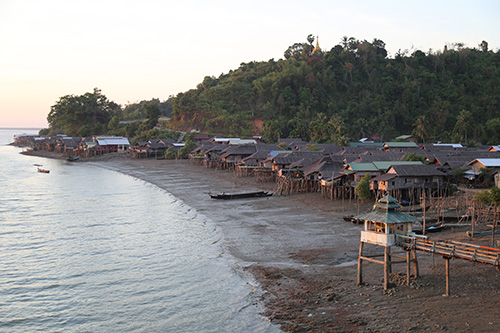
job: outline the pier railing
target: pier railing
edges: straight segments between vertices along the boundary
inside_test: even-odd
[[[400,235],[396,235],[396,244],[408,250],[416,250],[440,255],[446,258],[456,258],[495,266],[496,268],[500,268],[500,249],[465,243],[455,241],[429,238]]]

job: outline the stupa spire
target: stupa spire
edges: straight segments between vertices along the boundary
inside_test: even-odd
[[[319,46],[319,38],[317,35],[316,39],[316,43],[315,47],[312,52],[311,54],[315,54],[317,52],[321,52],[321,50]]]

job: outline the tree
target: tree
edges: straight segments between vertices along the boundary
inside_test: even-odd
[[[146,112],[146,117],[148,118],[147,125],[149,129],[150,129],[154,128],[157,124],[160,116],[160,109],[158,104],[154,102],[151,102],[143,106]]]
[[[500,118],[494,118],[488,120],[485,125],[486,129],[486,132],[488,136],[488,140],[487,143],[490,144],[498,144],[500,141]]]
[[[426,161],[425,157],[420,155],[418,155],[414,153],[410,153],[405,159],[405,161],[419,161],[423,163],[427,162]]]
[[[487,52],[488,50],[488,42],[487,42],[483,40],[479,45],[481,51],[483,52]]]
[[[472,130],[474,127],[474,118],[470,111],[462,110],[459,115],[456,122],[454,130],[455,130],[456,135],[458,135],[459,140],[464,139],[466,143],[467,141],[468,143],[468,135]]]
[[[108,100],[101,92],[98,88],[94,88],[93,93],[86,93],[80,96],[68,95],[62,97],[52,106],[47,118],[49,124],[49,128],[55,131],[61,131],[68,135],[77,135],[85,133],[98,134],[102,134],[106,131],[106,127],[113,116],[114,113],[121,110],[120,106],[113,102]]]
[[[185,143],[184,147],[183,147],[178,151],[177,156],[179,159],[183,159],[187,158],[189,153],[190,153],[196,148],[196,144],[192,141],[191,140],[187,140]]]
[[[170,147],[166,150],[165,155],[165,159],[171,160],[176,158],[176,152],[174,148],[175,147]]]
[[[425,115],[420,115],[422,116],[419,116],[414,124],[414,133],[417,137],[421,138],[422,142],[425,143],[425,138],[427,134],[427,123]]]
[[[120,120],[117,116],[113,116],[113,119],[112,117],[108,124],[108,128],[111,129],[116,129],[118,127]]]
[[[500,188],[496,187],[491,188],[490,192],[489,194],[491,203],[492,203],[497,206],[500,205]]]
[[[367,173],[366,173],[360,181],[356,187],[356,193],[361,200],[367,200],[371,198],[371,193],[369,185],[369,181],[371,178],[371,174]]]
[[[490,192],[487,190],[482,190],[481,192],[474,195],[474,200],[481,203],[485,205],[489,205],[491,203],[491,199]]]

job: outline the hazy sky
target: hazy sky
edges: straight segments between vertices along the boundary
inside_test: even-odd
[[[285,50],[295,42],[305,42],[308,34],[318,35],[321,49],[328,51],[340,42],[343,36],[371,41],[375,38],[383,40],[391,57],[399,50],[442,50],[445,44],[462,42],[469,47],[476,47],[484,39],[494,51],[500,49],[500,1],[423,0],[417,1],[339,1],[335,0],[323,1],[268,0],[245,1],[181,1],[37,0],[0,0],[0,127],[47,127],[46,118],[52,106],[64,95],[81,95],[97,87],[112,101],[123,105],[153,98],[162,100],[195,87],[206,76],[218,76],[238,67],[242,62],[276,60],[282,58]]]

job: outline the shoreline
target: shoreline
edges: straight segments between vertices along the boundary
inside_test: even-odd
[[[120,172],[156,185],[170,193],[212,220],[224,235],[224,247],[239,263],[240,268],[254,277],[263,292],[259,298],[266,309],[263,314],[285,331],[309,331],[316,332],[337,331],[354,332],[384,331],[395,332],[408,330],[497,331],[500,327],[500,273],[490,266],[474,264],[458,260],[452,262],[451,297],[444,297],[444,262],[441,258],[419,253],[420,278],[412,281],[407,287],[403,278],[396,274],[391,276],[394,287],[384,292],[381,280],[383,275],[383,269],[377,264],[364,264],[365,286],[356,286],[357,261],[361,226],[343,222],[341,203],[324,199],[317,193],[298,194],[286,197],[282,196],[227,201],[210,199],[207,193],[259,190],[273,190],[275,183],[257,183],[254,178],[238,178],[228,171],[218,171],[184,161],[154,160],[137,160],[110,157],[106,158],[89,159],[91,164]],[[464,241],[466,229],[448,230],[443,235]],[[395,265],[394,272],[404,272],[404,265]]]

